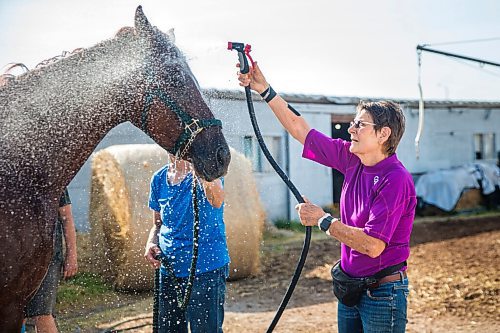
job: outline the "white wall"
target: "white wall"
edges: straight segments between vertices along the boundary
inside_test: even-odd
[[[483,109],[454,109],[450,110],[446,108],[430,109],[425,109],[424,128],[420,142],[420,158],[416,159],[415,146],[415,140],[418,124],[418,110],[406,108],[405,112],[406,122],[406,131],[398,149],[398,156],[411,173],[419,173],[442,168],[448,168],[475,161],[474,142],[474,133],[495,133],[496,151],[500,151],[500,109],[489,112]],[[495,163],[495,158],[488,162]]]
[[[245,100],[233,100],[211,99],[209,104],[215,116],[223,121],[223,131],[229,145],[238,151],[243,152],[242,141],[242,137],[255,135],[249,117],[247,105]],[[265,208],[267,215],[269,221],[287,217],[287,198],[288,192],[286,186],[275,171],[267,173],[254,173],[261,200]],[[263,136],[278,136],[282,138],[282,146],[281,156],[285,157],[285,132],[265,103],[261,101],[255,101],[253,104],[260,131]],[[284,161],[284,157],[280,168],[285,169]]]
[[[318,205],[323,206],[331,203],[333,196],[333,182],[331,169],[306,159],[302,158],[303,145],[290,137],[290,178],[294,183],[302,195],[306,196],[310,201]],[[311,127],[329,136],[331,135],[331,119],[332,105],[321,105],[301,104],[295,103],[293,105],[301,114]],[[291,218],[298,220],[298,217],[294,207],[297,203],[296,199],[292,195],[289,209]]]

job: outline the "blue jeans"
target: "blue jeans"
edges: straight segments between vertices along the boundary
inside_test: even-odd
[[[346,306],[339,302],[338,305],[338,333],[400,333],[405,331],[407,320],[407,298],[409,293],[407,277],[402,279],[394,282],[384,283],[375,289],[367,290],[362,296],[358,305],[351,307]]]
[[[229,273],[228,264],[218,269],[198,275],[194,279],[191,295],[187,309],[183,312],[178,306],[177,297],[174,287],[173,277],[164,274],[160,274],[159,315],[159,332],[188,333],[188,323],[192,333],[223,333],[222,326],[224,318],[224,308],[226,285],[226,279]],[[175,278],[181,286],[184,294],[188,278]]]

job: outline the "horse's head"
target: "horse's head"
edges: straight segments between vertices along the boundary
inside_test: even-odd
[[[230,155],[229,148],[222,133],[222,124],[213,115],[203,98],[199,86],[188,65],[183,55],[174,44],[173,33],[166,34],[151,25],[139,5],[135,17],[135,33],[143,42],[146,52],[143,94],[142,109],[140,123],[142,130],[152,137],[157,143],[171,153],[183,159],[190,160],[193,164],[196,172],[203,178],[210,181],[225,174],[230,161]]]

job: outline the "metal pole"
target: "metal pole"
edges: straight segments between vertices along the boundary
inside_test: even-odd
[[[461,59],[476,62],[483,64],[500,67],[500,64],[480,59],[456,54],[437,50],[431,49],[427,47],[424,45],[417,45],[416,49],[418,50],[425,51],[438,54]]]

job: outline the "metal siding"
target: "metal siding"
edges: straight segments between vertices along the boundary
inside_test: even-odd
[[[425,121],[423,134],[420,141],[420,158],[416,158],[414,139],[417,131],[418,122],[417,109],[405,110],[406,122],[406,130],[398,149],[398,156],[411,173],[420,173],[441,168],[448,168],[475,161],[473,139],[474,133],[495,133],[496,151],[500,150],[498,144],[500,133],[500,109],[492,110],[487,118],[486,110],[459,108],[461,109],[441,109],[433,109],[425,111]],[[492,159],[492,163],[497,162]]]
[[[333,195],[333,188],[331,167],[329,168],[306,159],[302,158],[303,145],[292,138],[290,140],[290,178],[295,184],[299,191],[312,202],[318,205],[323,206],[331,203]],[[323,112],[304,112],[306,108],[296,107],[311,127],[327,135],[331,135],[331,118],[330,114]],[[290,201],[290,215],[292,219],[298,219],[295,207],[297,202],[293,194]]]

